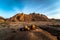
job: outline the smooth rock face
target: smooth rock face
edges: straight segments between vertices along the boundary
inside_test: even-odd
[[[0,31],[0,36],[1,34],[0,38],[1,36],[0,40],[57,40],[57,37],[54,36],[49,33],[48,32],[41,29],[38,29],[30,31],[19,31],[17,32],[16,30],[16,32],[12,30],[8,29],[5,29],[5,31]],[[7,30],[9,31],[6,31]],[[5,34],[2,34],[3,33]]]
[[[38,27],[35,25],[29,25],[31,26],[25,25],[24,28],[23,26],[21,31],[20,29],[22,28],[15,29],[15,25],[14,28],[10,28],[7,26],[2,28],[0,27],[1,28],[0,31],[0,40],[57,40],[57,37],[53,35],[45,30],[43,30],[43,29]],[[28,29],[29,27],[29,31]],[[18,26],[17,25],[17,27],[18,27]],[[20,27],[21,27],[21,26],[20,25]],[[58,38],[59,40],[59,37]]]

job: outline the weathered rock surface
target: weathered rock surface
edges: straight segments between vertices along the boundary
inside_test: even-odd
[[[30,31],[16,31],[9,29],[3,29],[5,30],[0,30],[0,40],[57,40],[57,37],[52,35],[46,31],[42,30],[43,29],[38,29]]]
[[[21,22],[33,21],[49,21],[48,17],[42,14],[33,13],[29,14],[26,14],[21,13],[17,14],[14,16],[8,19],[8,21],[16,22],[20,22],[23,21]]]
[[[3,17],[0,16],[0,22],[4,22],[5,21]]]

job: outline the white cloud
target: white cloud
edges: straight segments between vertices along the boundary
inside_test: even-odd
[[[47,16],[50,18],[60,19],[60,13],[58,13],[53,15]]]
[[[14,12],[19,13],[21,12],[19,8],[15,7],[13,8]]]

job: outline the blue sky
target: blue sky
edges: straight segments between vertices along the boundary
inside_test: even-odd
[[[27,14],[35,12],[38,13],[46,15],[50,18],[53,18],[60,19],[59,15],[60,17],[60,0],[0,0],[0,16],[3,16],[4,18],[8,18],[13,16],[14,15],[18,13],[21,13],[22,12]]]

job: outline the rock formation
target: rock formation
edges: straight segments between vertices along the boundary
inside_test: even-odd
[[[48,17],[42,14],[33,13],[29,14],[17,13],[19,14],[17,14],[14,16],[8,19],[8,21],[17,22],[25,22],[30,21],[28,22],[33,21],[49,21]]]
[[[0,22],[4,22],[5,21],[3,17],[0,16]]]

